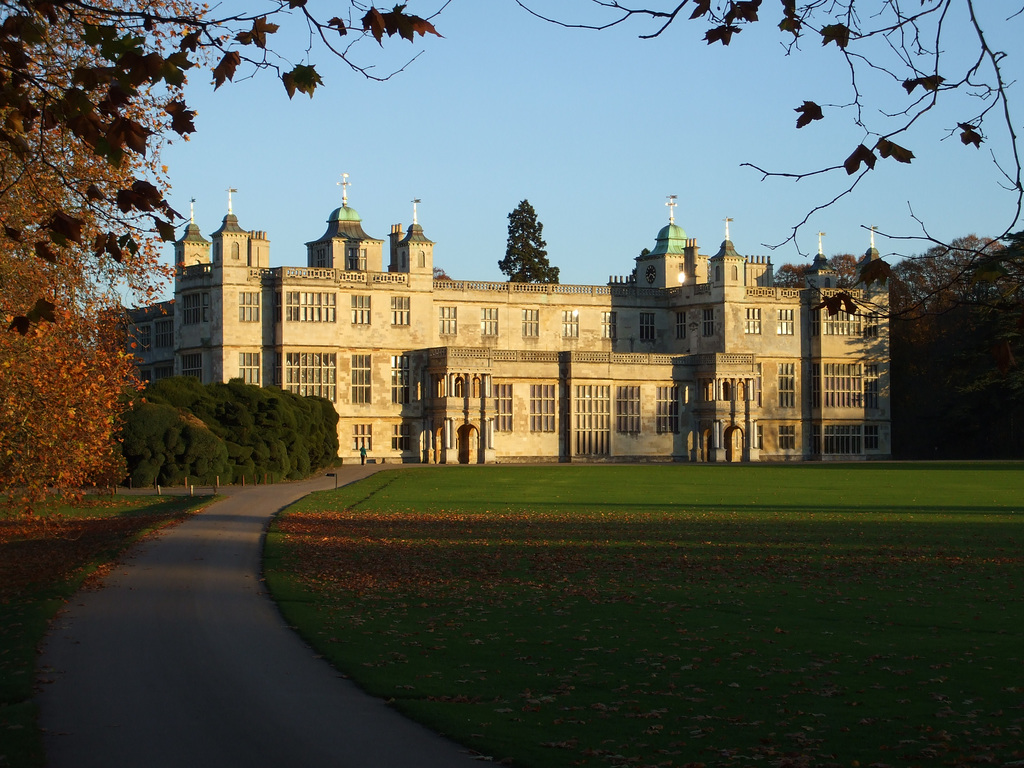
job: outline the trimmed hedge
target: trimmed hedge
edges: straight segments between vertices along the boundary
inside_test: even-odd
[[[277,388],[264,388],[236,381],[204,385],[192,377],[173,377],[148,384],[144,395],[127,414],[123,431],[122,449],[128,465],[129,479],[134,486],[181,483],[187,477],[205,485],[219,477],[221,483],[239,482],[243,478],[298,479],[329,465],[338,455],[337,423],[339,418],[331,402],[318,397],[302,397]]]

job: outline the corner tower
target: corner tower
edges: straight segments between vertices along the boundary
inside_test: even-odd
[[[269,241],[264,231],[247,231],[240,227],[237,217],[233,213],[231,194],[238,191],[233,188],[228,188],[228,213],[223,219],[221,227],[211,235],[213,243],[213,264],[215,268],[250,267],[269,267]]]
[[[424,234],[422,226],[418,223],[416,206],[421,200],[413,199],[413,221],[403,238],[401,224],[392,225],[390,236],[390,262],[388,272],[400,272],[433,276],[433,243]]]
[[[746,264],[746,258],[737,252],[729,234],[729,224],[732,219],[725,218],[725,238],[721,243],[719,251],[708,261],[709,281],[715,286],[732,288],[745,285],[747,275]]]
[[[190,220],[181,239],[175,242],[174,248],[176,266],[189,266],[197,264],[210,264],[210,250],[211,242],[203,237],[198,227],[194,221],[194,207],[195,199],[190,200]]]
[[[825,289],[835,288],[837,283],[838,275],[829,265],[823,253],[823,245],[822,240],[826,233],[818,231],[818,252],[805,276],[805,283],[808,288]]]

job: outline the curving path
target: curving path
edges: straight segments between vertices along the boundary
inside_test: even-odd
[[[465,768],[473,760],[464,749],[401,717],[378,699],[367,696],[317,656],[286,625],[259,581],[262,533],[272,514],[311,491],[334,487],[334,477],[235,490],[202,513],[144,543],[105,579],[103,588],[79,593],[55,622],[43,647],[39,700],[48,764],[53,768],[190,767],[245,768],[305,766],[349,768]],[[378,467],[339,467],[341,484],[365,477]]]

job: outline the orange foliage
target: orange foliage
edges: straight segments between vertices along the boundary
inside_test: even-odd
[[[125,394],[138,386],[131,358],[121,347],[108,314],[99,312],[91,323],[58,310],[57,322],[36,325],[26,335],[10,332],[0,333],[0,488],[5,488],[11,500],[24,508],[43,498],[51,488],[78,490],[87,485],[118,483],[124,478],[124,463],[117,440],[118,421]]]

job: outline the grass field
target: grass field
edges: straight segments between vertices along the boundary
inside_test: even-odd
[[[51,619],[89,576],[107,567],[124,549],[148,532],[181,519],[210,502],[209,498],[121,497],[88,497],[81,503],[70,506],[40,507],[31,518],[0,510],[0,766],[40,766],[45,764],[34,696],[37,651]]]
[[[775,467],[690,465],[415,468],[380,473],[351,487],[309,497],[288,510],[267,538],[267,580],[287,617],[333,663],[370,692],[486,756],[518,766],[714,766],[752,763],[775,766],[866,766],[1024,765],[1024,468],[1021,464],[813,465]]]

